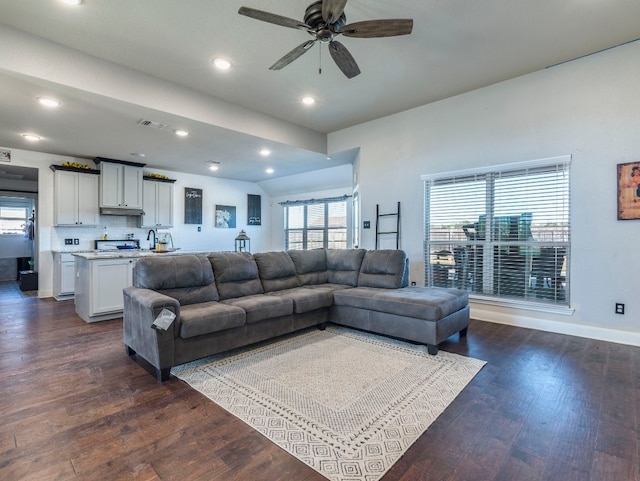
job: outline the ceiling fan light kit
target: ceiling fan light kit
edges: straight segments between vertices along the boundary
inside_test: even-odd
[[[413,19],[388,19],[363,21],[347,24],[344,12],[347,0],[322,0],[314,2],[307,7],[302,21],[259,10],[244,6],[239,9],[238,13],[245,16],[277,25],[306,31],[314,38],[300,44],[277,61],[269,68],[273,70],[280,70],[288,65],[305,53],[318,42],[328,44],[330,55],[338,67],[348,79],[352,78],[360,74],[360,70],[355,60],[346,47],[334,39],[339,35],[360,38],[374,38],[407,35],[411,33],[413,25]]]

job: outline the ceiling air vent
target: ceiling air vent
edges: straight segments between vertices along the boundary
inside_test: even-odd
[[[138,121],[138,125],[155,129],[159,130],[163,130],[167,128],[168,126],[169,125],[158,122],[142,119]]]

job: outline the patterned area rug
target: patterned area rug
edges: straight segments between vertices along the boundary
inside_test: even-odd
[[[314,329],[261,345],[211,357],[173,368],[172,373],[257,430],[269,439],[332,481],[378,481],[442,412],[484,365],[484,361],[440,351],[437,356],[429,356],[425,346],[418,346],[375,335],[331,325],[324,331]]]

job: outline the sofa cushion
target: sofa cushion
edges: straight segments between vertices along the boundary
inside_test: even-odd
[[[267,295],[277,297],[283,297],[293,301],[293,309],[295,313],[304,313],[323,308],[330,307],[333,303],[333,290],[331,289],[318,287],[314,288],[300,287],[298,288],[274,291],[267,293]]]
[[[217,302],[205,302],[182,307],[180,311],[180,338],[189,338],[237,327],[244,326],[246,318],[245,311],[239,307],[227,305]]]
[[[257,265],[251,254],[244,252],[217,252],[209,255],[209,260],[212,266],[218,291],[221,299],[235,298],[263,293],[263,289],[259,277]]]
[[[293,261],[301,285],[314,285],[327,283],[328,279],[326,256],[326,250],[322,249],[313,249],[311,250],[289,250],[287,252]]]
[[[363,258],[366,251],[363,249],[350,249],[346,250],[334,249],[330,249],[326,251],[326,257],[328,273],[328,283],[343,284],[356,287]]]
[[[253,254],[258,267],[259,274],[265,293],[280,290],[294,288],[300,285],[296,272],[294,263],[290,256],[285,252],[266,252]]]
[[[358,279],[358,287],[372,287],[394,289],[402,287],[405,276],[406,262],[406,255],[404,251],[400,250],[373,250],[365,253]]]
[[[323,284],[312,284],[304,286],[303,287],[310,289],[323,289],[332,291],[342,289],[350,289],[354,287],[343,284],[337,284],[325,283]]]
[[[202,255],[190,254],[186,255],[145,257],[138,260],[133,270],[133,286],[151,289],[176,299],[183,305],[212,301],[217,301],[219,297],[214,278],[213,270],[206,256]]]
[[[242,308],[246,313],[246,320],[247,324],[282,316],[291,315],[293,312],[293,301],[285,297],[272,296],[261,294],[249,296],[224,300],[220,303],[231,305]]]
[[[346,306],[432,321],[437,321],[467,306],[468,302],[468,293],[462,290],[446,288],[433,288],[418,286],[411,286],[398,289],[385,289],[366,287],[359,287],[351,289],[338,290],[333,293],[335,305],[340,306]]]

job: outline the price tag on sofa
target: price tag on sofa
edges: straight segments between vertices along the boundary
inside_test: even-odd
[[[156,318],[153,323],[152,327],[157,330],[164,331],[168,330],[172,324],[176,316],[174,313],[165,308],[164,308]]]

